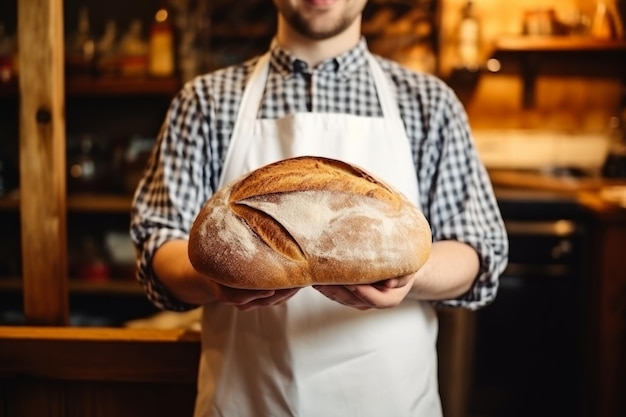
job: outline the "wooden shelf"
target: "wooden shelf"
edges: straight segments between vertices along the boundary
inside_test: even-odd
[[[133,280],[120,280],[112,279],[101,282],[88,282],[70,278],[69,283],[69,290],[71,294],[94,295],[143,296],[145,294],[139,283]],[[11,292],[22,291],[22,283],[20,278],[0,278],[0,291],[5,292]]]
[[[522,78],[524,83],[522,102],[524,108],[534,107],[536,78],[541,74],[553,73],[561,75],[576,75],[608,77],[618,77],[626,84],[626,40],[603,40],[579,36],[505,36],[498,39],[495,44],[491,56],[496,59],[509,62],[513,61],[513,66]]]
[[[83,194],[79,195],[69,195],[67,198],[67,210],[71,212],[117,213],[128,213],[131,208],[131,203],[132,197],[129,195],[116,195]],[[16,193],[4,197],[0,197],[0,210],[10,211],[19,210],[20,199]]]
[[[176,78],[112,78],[103,77],[101,78],[69,78],[66,82],[66,93],[70,96],[121,96],[144,95],[172,95],[176,94],[180,87],[180,81]]]
[[[511,52],[520,53],[543,52],[610,52],[612,51],[626,53],[626,41],[619,40],[602,40],[585,37],[563,36],[515,36],[513,37],[502,37],[496,42],[495,49],[496,52]]]
[[[83,194],[81,195],[69,195],[67,199],[67,207],[68,211],[81,212],[121,213],[129,213],[131,208],[132,197],[128,195],[96,195]]]
[[[70,97],[107,97],[112,96],[116,97],[143,96],[147,95],[162,96],[172,96],[176,94],[181,86],[180,81],[174,77],[165,78],[131,77],[126,78],[118,77],[103,77],[99,78],[83,77],[69,78],[66,81],[66,94]],[[7,83],[0,83],[0,97],[10,97],[19,95],[19,85],[17,79]]]

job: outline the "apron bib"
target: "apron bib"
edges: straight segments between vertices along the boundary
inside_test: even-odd
[[[408,299],[394,309],[361,311],[335,303],[311,288],[304,288],[283,305],[246,312],[224,305],[206,306],[203,311],[202,351],[200,365],[196,417],[202,416],[353,417],[437,417],[442,415],[438,392],[436,351],[437,323],[435,312],[428,303]],[[269,70],[269,51],[259,61],[245,89],[220,182],[221,186],[258,167],[286,158],[307,155],[330,157],[359,165],[393,185],[414,202],[418,203],[418,186],[409,142],[387,79],[375,59],[369,54],[368,59],[384,117],[375,118],[341,114],[299,113],[275,120],[256,119]]]

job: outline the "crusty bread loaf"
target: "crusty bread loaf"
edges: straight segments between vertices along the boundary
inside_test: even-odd
[[[423,265],[430,253],[431,233],[428,223],[418,208],[401,194],[360,168],[340,161],[318,157],[300,157],[283,160],[260,168],[223,187],[208,200],[194,222],[189,239],[189,257],[195,269],[210,276],[223,285],[245,289],[276,289],[300,287],[316,284],[359,284],[370,283],[415,272]]]

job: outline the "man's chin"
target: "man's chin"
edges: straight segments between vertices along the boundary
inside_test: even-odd
[[[330,39],[342,33],[348,29],[351,24],[348,22],[342,21],[332,25],[327,22],[319,22],[322,24],[316,25],[314,21],[308,21],[298,20],[291,23],[295,30],[303,36],[309,39],[318,41]]]

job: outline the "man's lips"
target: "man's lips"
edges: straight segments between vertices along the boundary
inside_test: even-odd
[[[306,2],[313,6],[318,7],[325,7],[330,5],[336,2],[336,0],[306,0]]]

